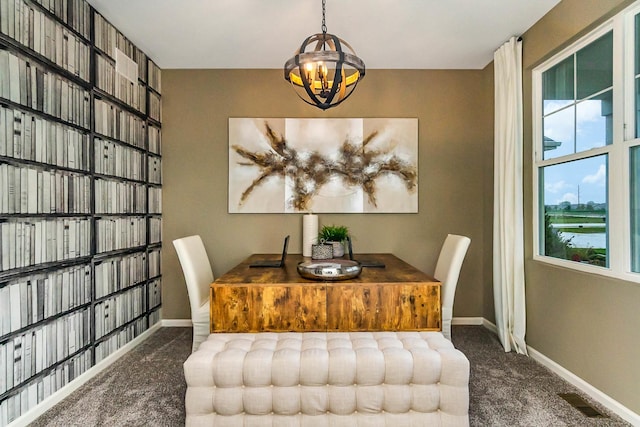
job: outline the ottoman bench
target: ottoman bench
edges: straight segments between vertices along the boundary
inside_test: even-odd
[[[468,426],[469,390],[469,363],[466,357],[438,332],[283,332],[265,333],[212,333],[183,364],[187,388],[185,401],[187,426],[456,426]]]

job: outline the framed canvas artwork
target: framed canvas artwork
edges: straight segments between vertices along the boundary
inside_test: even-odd
[[[416,118],[333,118],[329,119],[267,118],[229,118],[229,213],[416,213],[418,208],[418,127]]]

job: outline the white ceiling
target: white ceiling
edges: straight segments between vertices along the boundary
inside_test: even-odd
[[[162,68],[281,68],[308,35],[321,32],[322,9],[320,0],[87,0]],[[512,36],[521,35],[561,0],[326,0],[326,23],[328,31],[347,41],[364,61],[368,69],[482,69],[493,59],[493,52]]]

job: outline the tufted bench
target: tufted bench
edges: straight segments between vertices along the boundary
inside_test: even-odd
[[[186,402],[186,426],[408,426],[468,426],[469,390],[469,363],[466,357],[438,332],[348,332],[266,333],[228,333],[213,334],[183,363],[187,387]]]

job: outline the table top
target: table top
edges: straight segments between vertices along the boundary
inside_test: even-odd
[[[355,258],[361,262],[370,261],[382,262],[385,268],[369,267],[363,267],[362,273],[357,278],[337,281],[322,281],[306,279],[300,276],[297,270],[297,263],[304,261],[311,261],[311,257],[304,257],[299,254],[288,254],[283,268],[250,268],[250,264],[258,260],[269,259],[278,260],[282,254],[253,254],[235,267],[214,281],[210,287],[223,286],[245,286],[253,284],[258,286],[273,285],[287,285],[298,286],[302,284],[316,284],[321,283],[326,285],[352,283],[378,283],[383,284],[400,283],[404,284],[411,283],[431,283],[439,285],[437,280],[414,267],[392,254],[384,253],[377,254],[358,254]]]

